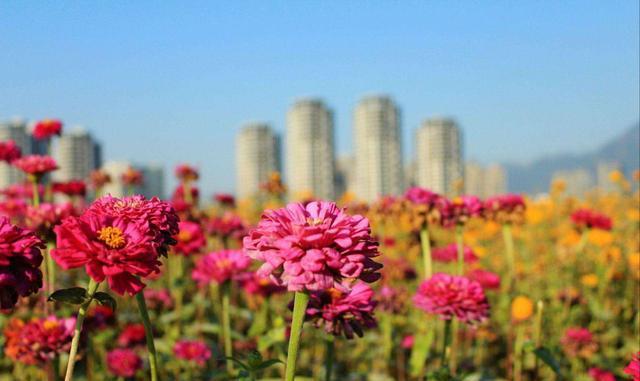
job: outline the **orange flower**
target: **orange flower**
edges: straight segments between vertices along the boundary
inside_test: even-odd
[[[533,313],[533,308],[534,306],[532,300],[525,296],[517,296],[513,301],[511,305],[511,316],[514,321],[519,322],[529,319]]]

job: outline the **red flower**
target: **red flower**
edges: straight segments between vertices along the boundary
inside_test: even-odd
[[[84,197],[86,194],[86,184],[81,180],[73,180],[66,182],[53,182],[52,188],[54,192],[61,193],[71,197],[72,196],[79,196]]]
[[[111,182],[111,176],[106,172],[102,170],[98,169],[99,170],[95,170],[90,173],[90,182],[93,189],[99,189],[103,187],[105,185]]]
[[[199,174],[196,168],[186,164],[179,164],[175,170],[175,174],[178,179],[182,181],[194,181],[199,178]]]
[[[108,370],[117,377],[131,377],[135,376],[136,372],[142,368],[143,364],[140,356],[130,349],[125,349],[119,348],[108,352],[106,358]]]
[[[483,210],[483,203],[478,197],[466,195],[449,200],[442,198],[438,201],[438,208],[441,214],[443,226],[448,227],[465,224],[471,217],[481,217]]]
[[[35,293],[42,287],[42,274],[39,268],[43,258],[40,249],[44,248],[44,244],[32,232],[10,224],[9,220],[5,217],[0,217],[0,310],[13,308],[17,302],[19,296],[25,297]]]
[[[35,155],[28,155],[15,160],[11,164],[26,173],[33,176],[39,177],[47,173],[58,169],[58,166],[56,162],[53,158],[49,156]]]
[[[233,207],[235,204],[235,198],[233,195],[224,193],[219,193],[214,195],[214,200],[218,203],[224,206]]]
[[[16,143],[12,140],[8,140],[0,142],[0,161],[4,161],[10,163],[15,160],[21,157],[22,153],[20,147],[16,145]]]
[[[117,338],[117,342],[119,346],[128,348],[137,346],[142,345],[146,343],[145,329],[143,324],[137,323],[133,324],[130,324],[125,327]]]
[[[121,176],[122,183],[126,186],[135,186],[143,184],[144,180],[142,172],[130,166]]]
[[[432,251],[432,257],[434,261],[446,263],[457,262],[458,250],[457,244],[453,243],[444,247],[436,248]],[[464,245],[463,252],[463,259],[465,263],[471,263],[476,262],[478,258],[470,247]]]
[[[571,327],[566,330],[564,335],[561,340],[561,343],[565,352],[571,357],[588,357],[597,350],[597,344],[594,339],[593,335],[588,329],[580,327]]]
[[[192,274],[192,278],[197,281],[200,285],[205,285],[212,282],[221,283],[235,279],[247,269],[251,263],[251,259],[241,250],[222,250],[220,251],[212,252],[199,259]]]
[[[192,362],[202,367],[205,366],[206,362],[212,355],[211,351],[203,341],[195,340],[181,340],[176,342],[173,349],[176,358]]]
[[[54,359],[59,355],[68,351],[70,346],[73,335],[75,323],[75,318],[60,319],[54,316],[50,316],[45,318],[34,319],[25,323],[24,321],[14,318],[9,321],[4,330],[4,334],[6,339],[5,346],[5,353],[10,359],[30,365],[42,365]]]
[[[218,236],[224,239],[228,238],[241,239],[247,234],[247,228],[240,217],[234,213],[230,212],[226,212],[221,216],[212,216],[207,222],[206,226],[208,234]]]
[[[116,317],[113,310],[109,306],[103,305],[96,305],[89,310],[84,324],[87,330],[102,330],[110,326],[113,326],[116,322]]]
[[[633,381],[640,381],[640,352],[637,352],[624,370],[624,373],[632,377],[633,377]]]
[[[583,208],[584,209],[579,209],[572,213],[571,218],[573,222],[578,229],[586,229],[584,228],[593,229],[599,229],[609,231],[612,229],[612,220],[607,216],[589,209]]]
[[[589,376],[591,377],[593,381],[616,381],[615,375],[612,373],[608,371],[598,368],[593,367],[595,368],[590,368],[588,371]]]
[[[471,324],[486,320],[489,314],[489,305],[482,288],[480,284],[465,277],[459,276],[454,276],[442,273],[437,273],[430,278],[424,281],[419,287],[416,294],[413,299],[416,306],[428,313],[439,315],[442,320],[449,320],[454,317],[458,318],[460,321]]]
[[[187,256],[200,252],[206,245],[206,241],[201,226],[197,223],[189,221],[181,221],[179,224],[179,231],[177,235],[174,236],[177,243],[174,249],[176,253]]]
[[[39,140],[47,139],[55,135],[60,136],[62,132],[63,124],[60,120],[50,119],[46,119],[36,123],[33,130],[33,137]]]
[[[524,213],[526,209],[526,205],[522,196],[514,194],[505,194],[487,199],[484,203],[484,214],[487,219],[495,221],[502,224],[508,223],[521,224],[524,220]]]
[[[164,309],[167,310],[173,308],[173,301],[172,297],[170,293],[167,289],[161,289],[145,288],[144,293],[145,298],[148,308],[154,310],[160,310]]]
[[[41,203],[38,207],[27,205],[25,214],[26,220],[25,222],[26,226],[38,234],[43,239],[55,238],[53,234],[53,230],[54,226],[59,224],[64,218],[71,216],[75,214],[75,210],[72,204],[68,202],[59,204]]]
[[[501,279],[499,275],[495,273],[486,270],[480,269],[475,269],[470,272],[467,276],[472,280],[477,282],[486,290],[492,290],[499,289],[501,284]]]

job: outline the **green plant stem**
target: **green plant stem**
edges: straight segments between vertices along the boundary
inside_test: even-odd
[[[514,243],[513,238],[512,229],[511,225],[507,223],[502,226],[502,230],[506,253],[507,269],[507,290],[509,294],[512,290],[515,279],[515,264]]]
[[[33,207],[38,208],[40,204],[40,198],[37,179],[33,178],[31,181],[32,185],[32,193],[33,193],[32,197]]]
[[[296,363],[300,341],[300,338],[306,310],[309,300],[309,295],[303,292],[296,292],[294,298],[294,305],[288,349],[285,372],[285,381],[294,381],[296,369]]]
[[[228,372],[233,372],[233,362],[230,358],[233,356],[232,347],[231,332],[230,321],[230,285],[229,281],[222,284],[222,318],[221,316],[223,338],[225,355],[226,359],[226,367]]]
[[[87,289],[87,300],[81,304],[78,313],[70,350],[65,377],[65,381],[71,381],[73,378],[73,372],[76,360],[76,357],[79,345],[82,328],[87,311],[92,301],[98,285],[91,277]]]
[[[155,347],[152,327],[149,316],[145,301],[143,292],[139,292],[136,294],[136,298],[140,314],[145,330],[146,343],[148,351],[149,366],[150,366],[151,381],[158,381],[157,358]]]
[[[447,366],[448,364],[448,360],[449,356],[446,355],[449,350],[451,334],[451,328],[452,320],[445,320],[444,323],[444,329],[443,346],[441,356],[441,365],[443,366]]]
[[[458,357],[458,353],[460,346],[460,340],[459,333],[460,321],[456,318],[452,318],[451,323],[451,342],[449,358],[449,362],[451,370],[451,373],[455,375],[457,371],[458,361],[457,363]]]
[[[325,381],[331,381],[332,376],[334,359],[335,345],[335,338],[332,336],[328,336],[326,340],[325,366]]]
[[[425,225],[420,232],[420,238],[422,251],[424,274],[424,279],[429,279],[431,276],[433,271],[432,268],[432,261],[430,240],[428,227]]]
[[[534,333],[534,343],[536,348],[539,348],[541,346],[542,326],[542,319],[544,308],[544,304],[542,300],[538,300],[537,305],[535,322]],[[534,363],[534,376],[536,380],[538,378],[539,366],[539,361],[538,356],[535,356]]]
[[[51,251],[55,246],[55,242],[48,242],[47,245],[46,261],[47,271],[47,285],[49,294],[55,291],[56,270],[55,263],[51,255]]]
[[[524,330],[522,324],[518,324],[516,328],[516,336],[514,348],[514,381],[522,381],[522,354],[523,340]]]
[[[457,275],[461,276],[464,272],[464,252],[463,229],[463,225],[457,225],[455,234],[456,238],[457,248]]]

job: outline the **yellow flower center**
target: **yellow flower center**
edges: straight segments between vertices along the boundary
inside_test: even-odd
[[[116,249],[122,248],[126,244],[125,239],[123,233],[119,228],[115,227],[107,226],[109,227],[104,227],[98,231],[98,239],[102,241],[111,248]]]
[[[183,242],[187,242],[191,240],[193,236],[190,232],[184,230],[179,232],[177,237],[178,241]]]
[[[53,320],[45,320],[43,324],[44,329],[48,331],[51,330],[55,329],[58,327],[59,323]]]

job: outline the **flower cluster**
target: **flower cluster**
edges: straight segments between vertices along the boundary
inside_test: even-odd
[[[457,244],[453,243],[448,245],[444,247],[438,248],[433,249],[432,253],[432,257],[434,261],[446,263],[456,262],[458,254],[458,248]],[[478,258],[471,248],[467,246],[463,246],[463,258],[465,263],[471,263],[476,262]]]
[[[120,347],[129,348],[145,344],[146,337],[145,336],[145,329],[143,324],[136,323],[130,324],[125,327],[117,338],[117,342]]]
[[[212,252],[200,258],[196,264],[191,277],[201,285],[205,285],[214,282],[221,284],[238,277],[251,265],[251,259],[241,250],[223,250]]]
[[[58,166],[56,162],[53,158],[49,156],[37,155],[27,155],[12,161],[12,165],[29,175],[33,176],[37,178],[42,176],[47,173],[58,169]]]
[[[524,199],[522,196],[515,194],[505,194],[486,199],[484,203],[484,214],[487,219],[495,221],[501,224],[520,224],[524,222],[526,206]]]
[[[62,132],[63,124],[60,120],[52,119],[46,119],[36,123],[33,129],[32,133],[33,137],[39,140],[49,139],[51,137],[55,135],[60,136]]]
[[[12,140],[8,140],[0,142],[0,160],[5,162],[10,163],[22,156],[21,148]]]
[[[608,231],[612,230],[612,220],[607,216],[589,209],[584,208],[577,210],[571,214],[571,219],[576,227],[581,230],[584,229],[598,229]]]
[[[187,256],[198,253],[205,247],[206,241],[200,224],[190,221],[181,221],[179,224],[179,231],[177,235],[174,236],[177,243],[174,249],[175,253]]]
[[[56,358],[56,356],[69,350],[74,329],[75,323],[75,318],[71,318],[61,319],[54,316],[47,316],[49,317],[36,319],[26,322],[16,318],[10,320],[4,329],[5,341],[5,353],[10,359],[24,363],[29,365],[44,364]]]
[[[420,227],[424,227],[425,224],[436,224],[441,223],[442,212],[440,207],[444,201],[442,196],[427,189],[419,187],[411,187],[405,192],[404,197],[412,206],[410,209],[416,220],[415,223]]]
[[[451,200],[447,200],[443,198],[440,199],[440,208],[442,215],[442,222],[443,226],[449,227],[457,225],[464,225],[470,218],[482,216],[484,206],[482,201],[478,197],[467,195],[458,197]]]

